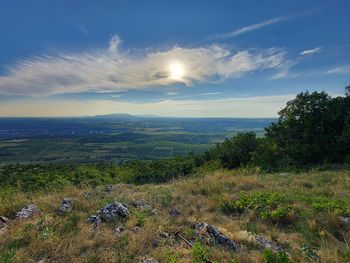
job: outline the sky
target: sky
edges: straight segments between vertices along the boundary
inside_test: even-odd
[[[333,96],[341,96],[344,92],[344,87],[350,83],[350,0],[270,1],[253,0],[237,1],[182,0],[172,1],[163,0],[137,1],[132,0],[118,1],[77,1],[1,0],[0,5],[0,116],[81,116],[120,113],[177,117],[276,117],[279,110],[298,93],[306,91],[325,91]]]

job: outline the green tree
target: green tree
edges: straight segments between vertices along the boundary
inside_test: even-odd
[[[245,165],[250,162],[252,157],[252,153],[257,149],[258,143],[255,132],[249,132],[247,133],[239,133],[231,139],[226,139],[224,143],[218,144],[213,154],[216,154],[221,163],[224,168],[233,169],[240,166]]]
[[[324,92],[312,92],[314,93],[305,92],[297,95],[295,99],[288,102],[285,108],[278,112],[280,116],[278,122],[267,128],[267,138],[276,143],[282,158],[291,160],[293,164],[303,165],[307,164],[327,162],[342,162],[346,153],[349,153],[350,148],[348,135],[350,104],[350,97],[340,97],[332,98]]]

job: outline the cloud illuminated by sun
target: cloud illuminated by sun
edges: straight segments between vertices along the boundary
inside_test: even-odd
[[[185,72],[184,69],[183,65],[180,63],[171,63],[169,66],[170,77],[171,79],[179,81],[182,80],[183,77]]]

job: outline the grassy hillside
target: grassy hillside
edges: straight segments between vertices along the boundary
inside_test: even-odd
[[[102,186],[94,188],[84,187],[79,188],[71,187],[48,192],[25,193],[8,190],[1,191],[0,215],[10,219],[0,235],[0,262],[141,262],[146,258],[152,258],[161,262],[328,262],[350,262],[350,226],[340,220],[339,216],[350,217],[350,172],[346,170],[297,173],[264,174],[257,170],[249,171],[241,169],[231,171],[221,170],[188,178],[179,179],[165,184],[136,186],[124,184],[118,184],[109,192]],[[121,217],[96,225],[87,222],[88,217],[112,201],[116,201],[128,204],[129,214],[126,218]],[[197,232],[194,224],[203,222],[211,224],[239,245],[239,250],[233,251],[222,245],[212,236]],[[14,219],[17,211],[29,204],[36,204],[41,211],[28,219]],[[58,211],[64,197],[71,197],[73,201],[72,210],[64,213]],[[257,240],[258,236],[272,242],[281,252],[266,250]],[[122,231],[121,225],[126,229]]]

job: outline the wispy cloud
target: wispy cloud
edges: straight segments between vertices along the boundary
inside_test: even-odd
[[[211,38],[216,39],[226,39],[238,36],[242,34],[250,32],[256,30],[275,24],[285,21],[295,18],[295,16],[283,16],[279,17],[276,17],[262,22],[247,26],[245,26],[236,30],[226,33],[218,34],[211,37]]]
[[[301,55],[310,55],[321,52],[322,48],[323,47],[318,47],[316,48],[302,51],[300,54]]]
[[[119,47],[121,42],[118,36],[114,36],[106,49],[82,53],[60,54],[56,56],[42,56],[29,58],[18,62],[14,65],[10,66],[6,74],[0,77],[0,93],[5,94],[35,95],[37,96],[64,93],[75,93],[91,91],[97,92],[120,91],[135,89],[148,89],[180,82],[188,86],[198,82],[213,82],[222,81],[228,78],[238,77],[251,72],[269,69],[280,69],[284,67],[286,53],[282,50],[274,48],[262,50],[232,50],[227,47],[217,45],[203,46],[191,48],[177,47],[166,50],[133,54],[131,50],[123,50]],[[169,65],[172,63],[182,63],[185,75],[180,79],[170,78]]]
[[[157,102],[147,103],[137,103],[113,100],[94,100],[81,102],[77,101],[50,101],[43,99],[37,99],[30,101],[23,101],[20,108],[17,103],[13,101],[5,102],[0,104],[0,116],[79,116],[96,115],[112,113],[126,113],[138,115],[154,115],[176,117],[182,116],[193,117],[274,117],[280,109],[284,107],[286,102],[291,99],[296,95],[279,95],[277,96],[261,96],[242,98],[231,98],[212,100],[162,100]]]
[[[170,92],[166,93],[168,96],[173,96],[178,94],[178,92]]]
[[[350,65],[345,65],[347,66],[342,66],[333,68],[326,71],[326,74],[350,74]]]
[[[180,99],[195,98],[206,96],[210,96],[221,95],[224,93],[220,92],[209,92],[207,93],[200,93],[188,95],[173,97],[170,99],[176,100]],[[177,93],[173,94],[171,95],[176,95]]]

